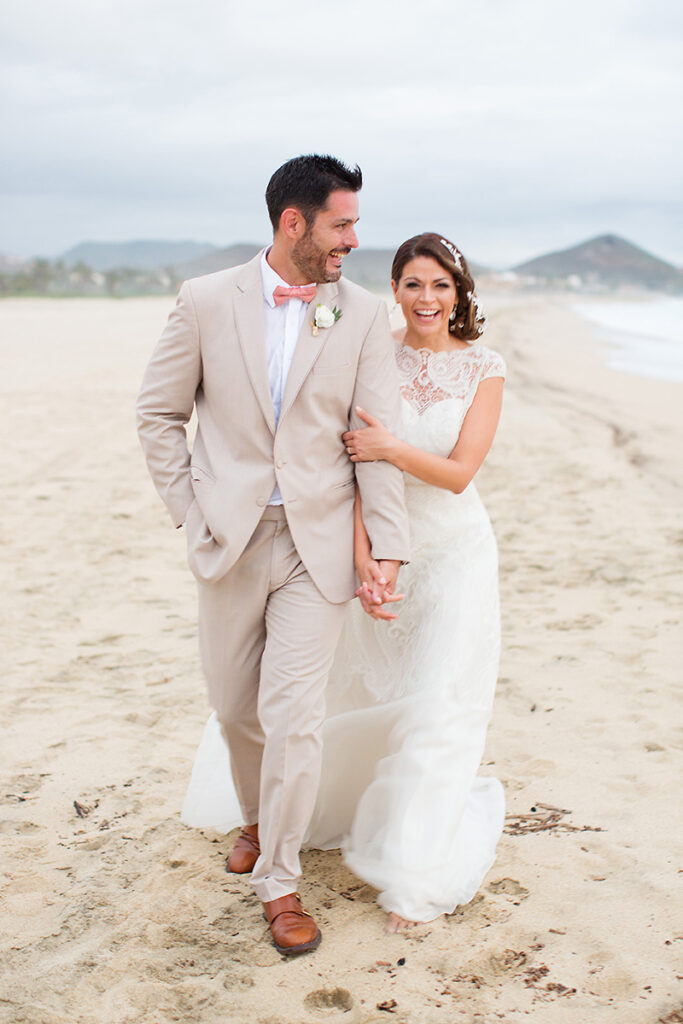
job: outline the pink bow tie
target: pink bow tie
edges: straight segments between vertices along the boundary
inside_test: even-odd
[[[299,299],[309,304],[314,298],[317,288],[315,284],[310,285],[289,287],[277,286],[273,292],[273,297],[276,307],[291,299]]]

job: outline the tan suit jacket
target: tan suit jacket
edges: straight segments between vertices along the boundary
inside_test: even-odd
[[[263,294],[259,255],[245,265],[185,282],[147,368],[138,401],[138,430],[151,476],[176,526],[186,522],[189,566],[200,581],[212,583],[224,576],[240,556],[259,521],[277,480],[294,544],[315,585],[331,603],[352,599],[356,585],[353,562],[353,521],[354,479],[358,481],[374,558],[408,559],[408,523],[404,505],[402,473],[387,462],[351,464],[340,437],[347,428],[365,426],[353,409],[358,404],[381,419],[391,431],[398,426],[400,399],[395,357],[384,303],[348,281],[319,285],[297,343],[285,389],[277,430],[269,386],[264,336]],[[341,309],[343,317],[314,337],[310,322],[317,303]],[[188,450],[185,426],[196,406],[197,432],[191,456]]]

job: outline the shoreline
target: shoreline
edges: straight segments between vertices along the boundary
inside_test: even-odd
[[[571,308],[598,330],[610,347],[606,363],[610,368],[623,371],[640,377],[683,382],[683,298],[661,295],[650,299],[640,298],[607,297],[602,301],[583,301],[571,304]],[[624,317],[629,309],[632,319]]]
[[[195,590],[179,538],[148,479],[134,431],[133,401],[144,366],[173,302],[172,298],[79,300],[6,299],[0,306],[2,376],[12,434],[3,451],[6,601],[2,640],[11,668],[0,696],[5,732],[2,829],[4,918],[0,930],[5,994],[0,1019],[17,1024],[189,1024],[354,1022],[373,1024],[392,1018],[402,1024],[540,1020],[545,1024],[653,1023],[683,1008],[683,988],[676,974],[681,937],[674,918],[675,829],[669,794],[681,761],[674,724],[680,703],[681,499],[682,385],[615,372],[602,364],[604,339],[559,298],[482,292],[489,323],[483,342],[506,357],[509,372],[499,435],[476,483],[493,521],[500,552],[503,651],[498,692],[481,772],[496,774],[505,785],[508,819],[495,864],[472,902],[452,915],[403,935],[388,936],[372,891],[344,868],[337,851],[304,853],[302,895],[324,931],[317,953],[284,963],[270,943],[247,880],[223,872],[231,839],[182,827],[179,816],[195,750],[208,712],[197,652]]]

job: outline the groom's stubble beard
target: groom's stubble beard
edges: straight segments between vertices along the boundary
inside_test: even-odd
[[[299,271],[305,276],[307,281],[314,283],[331,283],[339,280],[342,274],[341,269],[329,271],[326,266],[329,252],[321,249],[314,240],[312,227],[308,227],[305,234],[293,247],[290,254],[290,258]],[[347,254],[352,250],[340,247],[339,251]]]

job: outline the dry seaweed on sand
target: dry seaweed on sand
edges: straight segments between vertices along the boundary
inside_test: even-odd
[[[516,835],[545,831],[584,832],[590,831],[595,832],[604,831],[600,827],[584,825],[578,826],[562,820],[572,811],[537,802],[527,814],[507,814],[504,829],[505,834]]]

